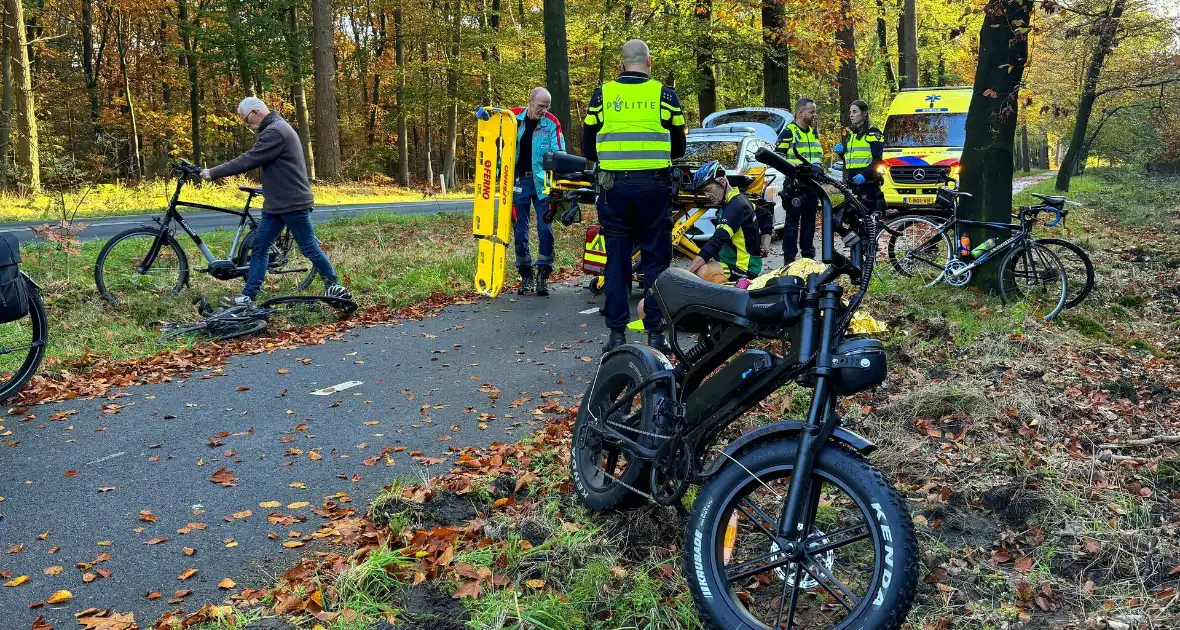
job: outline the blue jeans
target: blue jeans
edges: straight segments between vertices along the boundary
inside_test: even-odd
[[[649,332],[663,331],[664,325],[661,310],[656,300],[651,299],[651,290],[658,276],[669,267],[672,253],[671,237],[672,223],[669,213],[670,197],[670,180],[667,171],[631,171],[616,173],[613,187],[599,195],[598,216],[606,242],[607,258],[605,273],[605,303],[606,325],[613,330],[625,329],[630,317],[629,297],[632,280],[632,254],[636,245],[640,251],[640,270],[644,276],[644,327]]]
[[[517,177],[514,188],[513,201],[513,228],[516,262],[518,268],[532,267],[533,263],[530,252],[529,239],[530,209],[535,211],[539,241],[539,255],[536,261],[538,265],[552,266],[554,262],[554,237],[552,224],[544,222],[542,217],[548,205],[548,199],[538,199],[534,179],[530,177]]]
[[[289,229],[301,252],[311,263],[323,280],[327,287],[338,283],[336,272],[316,239],[310,217],[310,209],[280,214],[263,213],[254,237],[252,246],[249,272],[242,294],[252,298],[256,298],[263,283],[269,264],[269,255],[256,255],[268,251],[285,226]]]

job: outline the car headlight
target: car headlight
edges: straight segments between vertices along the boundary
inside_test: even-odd
[[[877,173],[881,175],[883,175],[887,172],[887,167],[884,165],[878,165],[876,169]]]
[[[958,179],[961,171],[961,166],[957,164],[952,166],[950,170],[950,177]]]

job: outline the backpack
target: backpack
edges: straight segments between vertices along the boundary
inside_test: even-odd
[[[12,233],[0,233],[0,324],[19,320],[27,316],[29,311],[29,297],[26,282],[20,271],[19,263],[21,263],[19,241]]]

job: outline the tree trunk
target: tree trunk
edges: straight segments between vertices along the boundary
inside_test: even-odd
[[[410,164],[407,127],[407,121],[405,97],[406,83],[405,60],[405,41],[403,27],[403,13],[400,0],[394,13],[395,31],[395,59],[397,67],[397,86],[396,90],[398,149],[399,169],[399,183],[404,187],[409,187],[409,168]]]
[[[461,32],[463,14],[462,7],[462,0],[454,0],[453,11],[451,18],[451,35],[450,48],[447,60],[447,96],[448,100],[447,123],[447,136],[443,161],[443,174],[447,188],[454,188],[456,184],[456,159],[458,128],[458,95],[459,71],[461,63],[460,54]]]
[[[0,44],[0,62],[2,77],[2,101],[0,101],[0,189],[8,189],[9,162],[8,155],[10,145],[13,96],[13,90],[11,69],[12,65],[12,47],[15,36],[12,20],[8,20],[7,7],[4,6],[4,22],[0,36],[3,40]]]
[[[79,27],[82,37],[82,55],[83,73],[90,104],[90,116],[94,137],[97,138],[101,132],[99,121],[100,112],[98,75],[99,71],[94,61],[93,36],[93,6],[94,0],[81,0],[81,20]]]
[[[877,0],[878,14],[876,26],[877,31],[878,49],[878,56],[885,62],[886,82],[890,93],[895,93],[898,87],[896,74],[889,53],[887,26],[885,16],[885,11],[884,0]]]
[[[41,189],[39,152],[37,123],[26,30],[15,26],[25,24],[22,0],[5,0],[6,8],[6,22],[10,22],[14,25],[12,29],[16,37],[12,40],[16,109],[17,149],[17,161],[23,171],[21,185],[30,194],[38,194]]]
[[[1028,55],[1028,26],[1034,0],[990,0],[984,12],[985,18],[981,29],[979,53],[972,97],[969,108],[962,162],[961,189],[974,195],[963,200],[959,215],[971,220],[1007,223],[1010,217],[1012,195],[1013,155],[1017,118],[1015,109]],[[989,269],[977,268],[976,282],[992,289],[998,276],[995,265],[988,265]],[[993,234],[974,230],[970,234],[972,242],[981,243]]]
[[[546,62],[546,82],[552,98],[551,111],[559,120],[567,134],[572,130],[570,108],[570,84],[566,21],[565,0],[544,0],[544,31]]]
[[[1040,148],[1040,160],[1041,168],[1047,169],[1051,169],[1051,166],[1049,156],[1049,141],[1046,133],[1042,133],[1042,136]]]
[[[372,149],[375,143],[377,120],[380,106],[381,75],[379,70],[374,72],[371,102],[367,125],[367,148]],[[380,59],[383,55],[387,42],[387,17],[384,7],[379,12],[377,31],[378,31],[378,38],[374,56],[374,64],[379,67]]]
[[[1031,162],[1027,128],[1027,124],[1022,123],[1020,128],[1021,144],[1021,156],[1020,160],[1022,165],[1022,170],[1028,173],[1031,169]]]
[[[199,92],[199,77],[196,52],[197,38],[193,23],[189,20],[188,11],[188,0],[177,0],[179,28],[188,72],[192,150],[193,163],[198,165],[202,164],[202,153]]]
[[[130,136],[128,144],[131,167],[130,172],[132,177],[137,179],[142,176],[142,163],[140,155],[138,127],[132,92],[127,60],[128,31],[130,27],[130,18],[119,14],[116,24],[116,44],[119,57],[120,69],[123,79],[123,87],[128,111]]]
[[[714,51],[714,42],[710,35],[712,28],[711,20],[712,6],[712,0],[697,0],[695,13],[701,24],[701,34],[696,45],[696,70],[700,82],[697,93],[699,114],[702,121],[709,115],[717,110],[717,94]]]
[[[764,106],[791,109],[789,70],[788,65],[789,51],[785,32],[785,11],[781,0],[761,0],[761,10],[763,41],[765,49],[763,55]]]
[[[851,0],[841,0],[841,27],[836,34],[836,38],[842,49],[840,54],[841,62],[838,76],[840,105],[840,118],[843,126],[850,127],[849,110],[852,102],[859,98],[858,81],[858,73],[856,59],[854,21],[852,13]]]
[[[902,12],[899,18],[899,66],[900,88],[918,88],[918,65],[916,12],[916,0],[900,0],[902,7]]]
[[[1093,30],[1100,34],[1095,42],[1077,110],[1074,126],[1065,156],[1061,161],[1054,187],[1059,191],[1068,191],[1071,179],[1076,171],[1080,173],[1079,164],[1084,165],[1083,154],[1087,129],[1097,96],[1097,87],[1106,57],[1113,49],[1118,31],[1118,27],[1124,8],[1125,0],[1113,0],[1106,14],[1094,25]]]
[[[226,0],[227,20],[233,44],[235,58],[238,68],[238,80],[242,97],[249,96],[256,96],[253,86],[249,61],[246,48],[248,44],[241,20],[241,0]]]
[[[316,179],[314,153],[311,141],[309,113],[306,101],[301,57],[302,45],[299,36],[296,3],[292,2],[287,15],[288,22],[286,35],[288,50],[288,58],[291,75],[291,91],[296,111],[297,129],[308,175],[310,179]]]
[[[330,0],[312,0],[313,52],[315,103],[316,172],[319,178],[332,181],[340,179],[341,174],[341,160],[335,78],[336,69],[334,41],[335,30]]]
[[[434,176],[432,154],[432,105],[435,83],[428,65],[430,48],[429,42],[422,42],[422,64],[427,67],[426,73],[426,97],[424,117],[423,136],[423,176],[429,186],[434,186]]]

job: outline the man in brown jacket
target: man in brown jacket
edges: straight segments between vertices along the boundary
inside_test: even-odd
[[[338,281],[336,272],[316,239],[310,218],[314,200],[297,132],[281,117],[256,97],[248,97],[239,104],[237,113],[248,127],[257,133],[256,143],[249,151],[230,161],[201,172],[202,179],[209,181],[261,168],[260,180],[264,193],[263,213],[256,232],[252,252],[268,252],[285,225],[303,253],[325,282],[325,296],[351,300],[353,295]],[[246,283],[240,297],[225,300],[228,306],[252,305],[263,283],[269,262],[269,255],[252,255]]]

